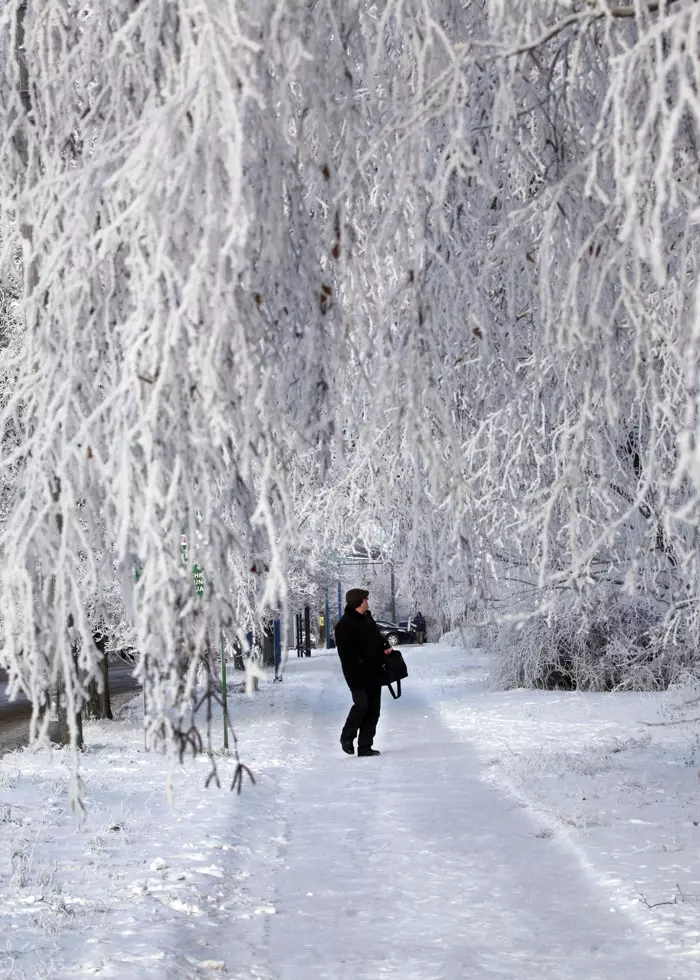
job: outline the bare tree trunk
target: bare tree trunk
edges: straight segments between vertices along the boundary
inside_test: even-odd
[[[70,744],[70,731],[68,723],[68,716],[63,701],[61,684],[59,680],[54,693],[53,704],[51,709],[53,717],[48,732],[50,741],[58,745],[64,746]]]
[[[86,718],[98,720],[102,717],[102,712],[101,697],[96,680],[91,680],[88,687],[89,694],[90,696],[84,707]]]
[[[83,731],[82,716],[82,712],[78,711],[75,716],[76,727],[77,731],[77,735],[76,744],[78,749],[82,750],[84,747]]]
[[[103,653],[103,660],[102,664],[103,674],[103,688],[101,696],[102,706],[102,719],[113,720],[113,715],[111,705],[109,683],[109,672],[108,657],[107,653]]]
[[[109,672],[108,656],[105,651],[106,637],[105,633],[98,633],[93,635],[95,645],[102,653],[102,677],[103,681],[100,691],[96,680],[92,680],[89,686],[90,698],[85,707],[86,716],[95,719],[104,719],[113,720],[111,705],[109,685]]]
[[[78,749],[82,750],[84,747],[83,733],[82,716],[82,711],[78,710],[75,714],[75,722],[77,733],[76,744]],[[78,674],[78,653],[77,648],[74,644],[73,649],[73,664],[76,677]],[[72,624],[72,614],[71,616],[71,626]]]

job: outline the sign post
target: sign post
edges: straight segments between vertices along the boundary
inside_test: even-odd
[[[222,695],[223,708],[224,738],[223,743],[225,752],[229,750],[228,729],[228,714],[227,691],[227,673],[225,653],[224,637],[222,632],[220,641],[221,653],[221,673]]]
[[[225,644],[223,632],[220,633],[221,683],[223,714],[223,747],[226,752],[229,748],[228,725],[227,678],[227,673],[225,653]],[[197,561],[193,561],[192,574],[195,591],[198,597],[202,598],[205,592],[203,572]],[[186,564],[188,560],[188,547],[187,536],[184,529],[181,533],[181,545],[183,562]]]
[[[146,723],[147,707],[146,680],[147,682],[147,655],[144,653],[143,688],[143,712],[144,734],[144,749],[147,749]],[[134,569],[135,575],[135,582],[138,583],[143,571],[142,566],[138,566]]]

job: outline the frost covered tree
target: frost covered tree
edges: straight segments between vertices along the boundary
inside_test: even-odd
[[[580,646],[597,661],[609,638],[630,643],[630,663],[641,662],[638,683],[665,682],[694,648],[698,623],[695,296],[698,52],[689,44],[698,24],[694,3],[620,5],[560,4],[384,5],[374,21],[373,48],[389,54],[372,63],[373,95],[352,189],[353,238],[361,257],[351,273],[363,288],[352,300],[352,319],[358,328],[341,387],[354,402],[355,426],[344,430],[348,473],[364,473],[352,496],[366,520],[405,515],[401,544],[418,564],[416,576],[444,597],[461,587],[485,609],[548,614],[526,635],[532,647]],[[590,666],[576,683],[616,683],[617,666],[607,678]],[[410,544],[424,538],[423,554]]]
[[[188,5],[114,3],[90,11],[76,4],[7,4],[0,15],[3,50],[8,54],[1,94],[4,118],[2,197],[4,267],[12,267],[21,248],[24,276],[25,339],[11,366],[18,379],[3,411],[3,430],[15,432],[17,447],[2,462],[16,471],[12,509],[2,537],[4,652],[14,685],[30,690],[37,709],[60,680],[72,720],[101,664],[87,612],[89,599],[110,583],[116,556],[142,659],[138,668],[149,689],[149,737],[199,747],[191,715],[198,664],[237,612],[227,577],[232,551],[251,568],[265,543],[278,480],[273,460],[278,442],[273,413],[259,412],[267,354],[256,328],[240,310],[248,291],[247,235],[244,122],[255,99],[256,45],[224,4],[189,14]],[[209,601],[199,604],[180,550],[184,530],[208,579]]]
[[[112,0],[86,7],[69,0],[11,1],[1,10],[0,273],[4,282],[21,268],[22,343],[5,359],[1,425],[8,519],[0,537],[3,655],[15,687],[30,691],[37,707],[60,678],[73,718],[101,668],[87,610],[116,567],[149,694],[148,738],[196,750],[201,746],[193,713],[198,670],[211,679],[219,631],[286,604],[289,559],[303,547],[300,520],[314,528],[309,560],[320,561],[344,529],[390,528],[397,562],[407,559],[436,599],[465,590],[464,605],[555,613],[563,595],[580,626],[601,582],[651,603],[650,620],[676,634],[684,650],[697,632],[697,356],[696,263],[698,10],[691,0],[614,6],[606,3],[386,0],[255,1]],[[199,601],[192,587],[191,559],[206,572],[206,601]],[[181,533],[192,543],[187,565],[182,562]]]

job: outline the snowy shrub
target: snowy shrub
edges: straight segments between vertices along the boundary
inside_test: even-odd
[[[463,626],[444,633],[439,639],[440,644],[467,649],[472,649],[477,648],[483,645],[487,631],[487,627]]]
[[[669,725],[685,725],[689,724],[696,726],[700,720],[700,668],[694,663],[685,670],[681,671],[670,686],[663,707],[663,712]],[[691,735],[686,735],[688,743],[687,749],[686,764],[692,766],[697,765],[697,760],[700,753],[700,734],[696,731]]]
[[[441,644],[453,647],[461,647],[464,645],[463,640],[463,632],[459,629],[455,629],[441,635],[438,642]]]
[[[593,691],[666,689],[677,677],[692,654],[687,651],[674,651],[670,654],[665,635],[662,612],[647,599],[631,597],[608,586],[593,591],[584,602],[558,599],[546,615],[536,616],[502,630],[496,645],[498,660],[493,677],[499,686]]]
[[[33,881],[32,873],[34,862],[34,855],[37,837],[30,837],[23,833],[15,836],[10,845],[10,855],[11,881],[12,885],[18,888],[24,887]]]

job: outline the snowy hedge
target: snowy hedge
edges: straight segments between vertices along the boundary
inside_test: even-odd
[[[660,608],[647,598],[632,597],[606,584],[587,596],[585,602],[567,597],[554,600],[547,615],[537,616],[503,629],[496,644],[498,659],[493,677],[500,686],[595,691],[664,689],[684,675],[695,661],[692,646],[679,641],[678,630],[675,639]]]
[[[478,648],[484,644],[486,632],[483,628],[468,626],[465,625],[449,631],[441,635],[438,642],[443,645],[468,649]]]

